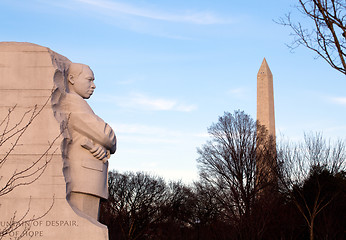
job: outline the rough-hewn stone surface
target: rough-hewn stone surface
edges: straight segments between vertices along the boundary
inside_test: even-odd
[[[105,226],[95,221],[81,217],[74,212],[66,200],[66,186],[62,170],[63,164],[60,146],[62,139],[62,135],[55,141],[60,134],[60,126],[54,115],[53,106],[59,103],[61,96],[61,88],[65,86],[58,86],[59,83],[54,84],[54,77],[57,71],[64,75],[70,62],[68,59],[52,51],[48,48],[29,43],[0,42],[0,124],[8,115],[8,109],[16,106],[10,116],[9,121],[5,121],[0,127],[0,138],[5,128],[9,130],[17,124],[16,129],[19,129],[27,124],[36,106],[36,112],[43,109],[32,122],[16,144],[13,152],[8,155],[5,162],[0,167],[0,189],[4,187],[7,181],[15,174],[32,166],[23,176],[28,177],[18,179],[15,183],[21,183],[25,184],[37,178],[33,183],[16,187],[10,193],[0,196],[0,232],[7,227],[13,217],[18,220],[24,216],[24,221],[29,221],[3,238],[16,240],[23,233],[23,239],[58,240],[72,240],[83,239],[104,240],[108,239],[108,230]],[[0,146],[0,156],[3,160],[8,151],[15,142],[16,136]],[[35,164],[32,164],[42,156],[48,149],[48,154]]]

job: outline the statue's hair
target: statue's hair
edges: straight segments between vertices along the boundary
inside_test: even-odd
[[[71,75],[75,76],[73,77],[78,77],[83,71],[84,66],[85,67],[89,67],[87,65],[79,63],[71,63],[68,70],[68,76]]]

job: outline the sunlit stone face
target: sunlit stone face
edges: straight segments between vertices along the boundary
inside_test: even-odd
[[[81,97],[85,99],[89,99],[92,94],[93,94],[94,90],[96,87],[94,83],[94,75],[92,71],[89,67],[85,66],[84,65],[82,73],[76,78],[74,80],[73,88],[74,92],[81,96]]]

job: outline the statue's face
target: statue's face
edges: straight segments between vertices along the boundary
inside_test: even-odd
[[[87,67],[83,67],[83,70],[81,74],[75,79],[74,84],[74,91],[78,94],[83,98],[88,100],[93,93],[96,87],[94,83],[94,75],[90,68],[86,66]]]

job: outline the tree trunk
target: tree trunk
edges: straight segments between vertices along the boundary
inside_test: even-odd
[[[312,217],[310,225],[310,240],[314,240],[314,217]]]

